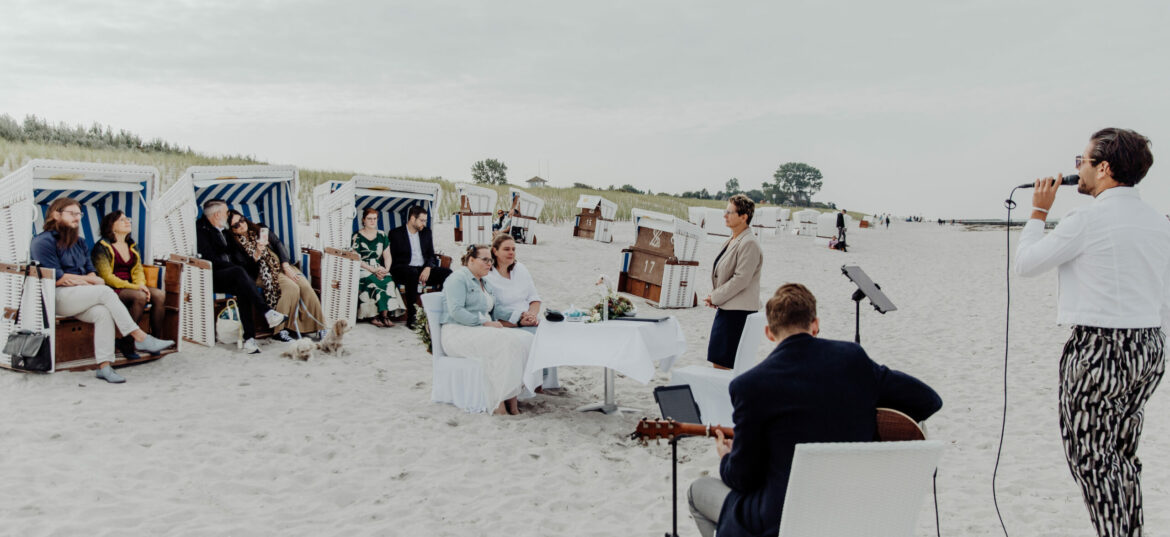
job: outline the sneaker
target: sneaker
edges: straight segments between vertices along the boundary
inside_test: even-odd
[[[274,328],[286,320],[287,316],[281,313],[274,310],[270,310],[265,313],[265,318],[270,328]]]
[[[287,329],[283,329],[272,336],[276,339],[283,342],[291,342],[295,340]]]
[[[169,348],[175,345],[175,341],[158,339],[151,335],[147,334],[145,339],[140,342],[135,342],[134,346],[137,350],[156,355]]]
[[[244,353],[251,354],[259,354],[261,351],[255,339],[253,338],[248,338],[243,344],[242,348]]]
[[[140,356],[136,351],[136,346],[133,338],[129,336],[115,339],[115,349],[120,352],[126,360],[135,360],[140,358]]]
[[[106,365],[98,370],[96,374],[96,378],[103,379],[110,383],[123,383],[127,380],[118,374],[108,365]]]
[[[318,342],[322,340],[329,331],[325,329],[316,331],[306,334],[308,338],[314,341]]]

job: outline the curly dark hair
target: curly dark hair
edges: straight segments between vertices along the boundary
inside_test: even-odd
[[[1150,140],[1144,136],[1132,130],[1115,128],[1105,128],[1090,136],[1094,146],[1089,155],[1096,164],[1102,161],[1108,162],[1114,181],[1131,186],[1138,184],[1145,176],[1153,161],[1153,157],[1149,148]]]

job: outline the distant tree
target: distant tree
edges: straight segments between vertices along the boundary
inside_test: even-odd
[[[493,159],[486,159],[473,164],[471,171],[473,180],[477,183],[484,184],[503,185],[507,184],[507,166],[501,161]]]
[[[808,203],[812,196],[821,189],[823,181],[822,173],[816,168],[804,163],[790,162],[780,166],[774,174],[774,190],[768,194],[772,196],[782,196],[784,202],[789,201]]]
[[[639,194],[643,194],[644,192],[629,184],[624,184],[617,190],[624,192]]]
[[[739,182],[737,178],[731,178],[725,183],[725,187],[724,192],[728,199],[733,195],[742,192]]]
[[[759,189],[754,189],[742,193],[757,203],[767,201],[768,197]]]
[[[587,184],[576,182],[574,182],[572,188],[585,189],[595,190],[597,189],[592,186]]]

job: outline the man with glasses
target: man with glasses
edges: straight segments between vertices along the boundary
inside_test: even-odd
[[[1141,200],[1136,185],[1144,178],[1153,161],[1148,139],[1132,130],[1109,128],[1096,132],[1075,161],[1079,175],[1078,192],[1095,198],[1089,205],[1069,212],[1051,233],[1044,235],[1045,222],[1062,177],[1036,180],[1031,217],[1020,234],[1015,271],[1022,276],[1034,276],[1056,267],[1059,281],[1058,323],[1072,325],[1072,333],[1064,348],[1059,367],[1059,408],[1061,433],[1070,470],[1081,489],[1097,533],[1102,536],[1140,535],[1143,522],[1140,486],[1140,465],[1136,452],[1143,421],[1143,406],[1161,381],[1164,371],[1164,332],[1170,324],[1170,222]]]
[[[174,341],[158,339],[142,331],[113,290],[96,274],[86,244],[80,237],[81,207],[77,201],[69,198],[58,198],[51,203],[46,213],[42,232],[33,238],[30,247],[32,260],[56,272],[55,313],[61,316],[71,316],[94,325],[94,354],[99,367],[96,377],[111,383],[125,383],[125,378],[112,370],[115,347],[129,357],[135,350],[156,354],[174,345]],[[123,334],[122,339],[115,338],[115,327]]]
[[[234,296],[239,307],[240,321],[244,337],[243,351],[249,354],[256,354],[261,351],[255,340],[255,331],[254,314],[263,311],[265,319],[271,329],[285,321],[286,316],[268,307],[254,280],[245,269],[239,256],[243,255],[242,251],[230,247],[224,233],[228,215],[228,206],[223,200],[207,200],[203,205],[203,216],[196,222],[197,250],[202,258],[212,263],[213,289],[216,293],[226,293]]]

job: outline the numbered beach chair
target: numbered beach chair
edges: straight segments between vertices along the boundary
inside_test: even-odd
[[[213,295],[211,263],[198,257],[196,242],[195,222],[202,215],[201,204],[212,199],[220,199],[252,221],[269,227],[290,251],[290,259],[300,241],[296,205],[298,186],[298,172],[294,166],[243,165],[239,166],[198,166],[188,168],[170,188],[156,201],[153,220],[160,251],[168,255],[171,260],[184,263],[184,282],[188,291],[183,296],[192,312],[190,318],[184,320],[181,330],[183,339],[207,346],[215,344],[214,323],[215,301],[227,299],[226,295]],[[269,335],[266,322],[257,322],[257,336]]]
[[[648,303],[658,308],[689,308],[697,305],[695,286],[699,263],[697,259],[698,243],[706,235],[698,226],[674,217],[667,219],[654,218],[644,213],[638,217],[635,244],[622,250],[622,263],[619,277],[618,290],[647,299]]]
[[[581,195],[576,205],[580,210],[576,218],[573,233],[575,237],[589,238],[601,242],[612,242],[612,226],[617,210],[617,204],[599,196],[591,195]]]
[[[378,211],[379,229],[387,232],[406,224],[410,208],[417,205],[423,207],[428,214],[427,227],[431,227],[433,214],[441,197],[441,187],[436,183],[411,181],[389,178],[357,175],[345,182],[337,182],[332,192],[323,197],[317,208],[321,231],[322,251],[313,253],[312,272],[316,274],[324,312],[329,319],[347,319],[352,327],[356,321],[360,280],[362,273],[360,256],[352,249],[352,236],[360,227],[360,216],[367,209]]]
[[[545,204],[544,200],[522,190],[510,188],[510,211],[519,210],[520,216],[512,216],[512,233],[519,243],[538,244],[534,231],[533,226],[539,218]]]
[[[493,237],[493,221],[495,217],[494,211],[497,203],[497,193],[493,189],[462,183],[456,183],[456,196],[459,202],[459,210],[455,216],[454,238],[456,242],[471,244],[490,244]]]
[[[82,212],[80,237],[91,250],[99,236],[101,219],[110,211],[121,210],[134,221],[131,236],[135,241],[147,273],[147,284],[167,289],[165,331],[154,336],[176,341],[181,318],[190,314],[180,298],[185,291],[181,284],[182,265],[169,263],[160,278],[159,266],[151,263],[154,250],[147,223],[151,210],[150,201],[158,185],[159,171],[153,167],[44,160],[34,160],[0,180],[0,298],[5,314],[0,323],[0,336],[5,341],[13,329],[49,330],[53,371],[93,369],[97,367],[93,345],[93,325],[73,318],[58,318],[55,314],[55,272],[46,268],[34,274],[23,285],[25,270],[31,259],[30,245],[33,237],[42,230],[47,209],[55,199],[66,197],[79,201]],[[174,349],[153,357],[144,353],[140,359],[129,361],[118,354],[113,365],[149,361],[178,350]],[[0,367],[10,368],[12,362],[9,355],[0,355]],[[149,315],[138,321],[144,331],[150,332]],[[21,310],[17,327],[13,321],[19,303]]]
[[[780,211],[780,207],[757,207],[754,212],[751,226],[753,231],[757,237],[766,236],[775,236],[778,231],[777,222]]]

